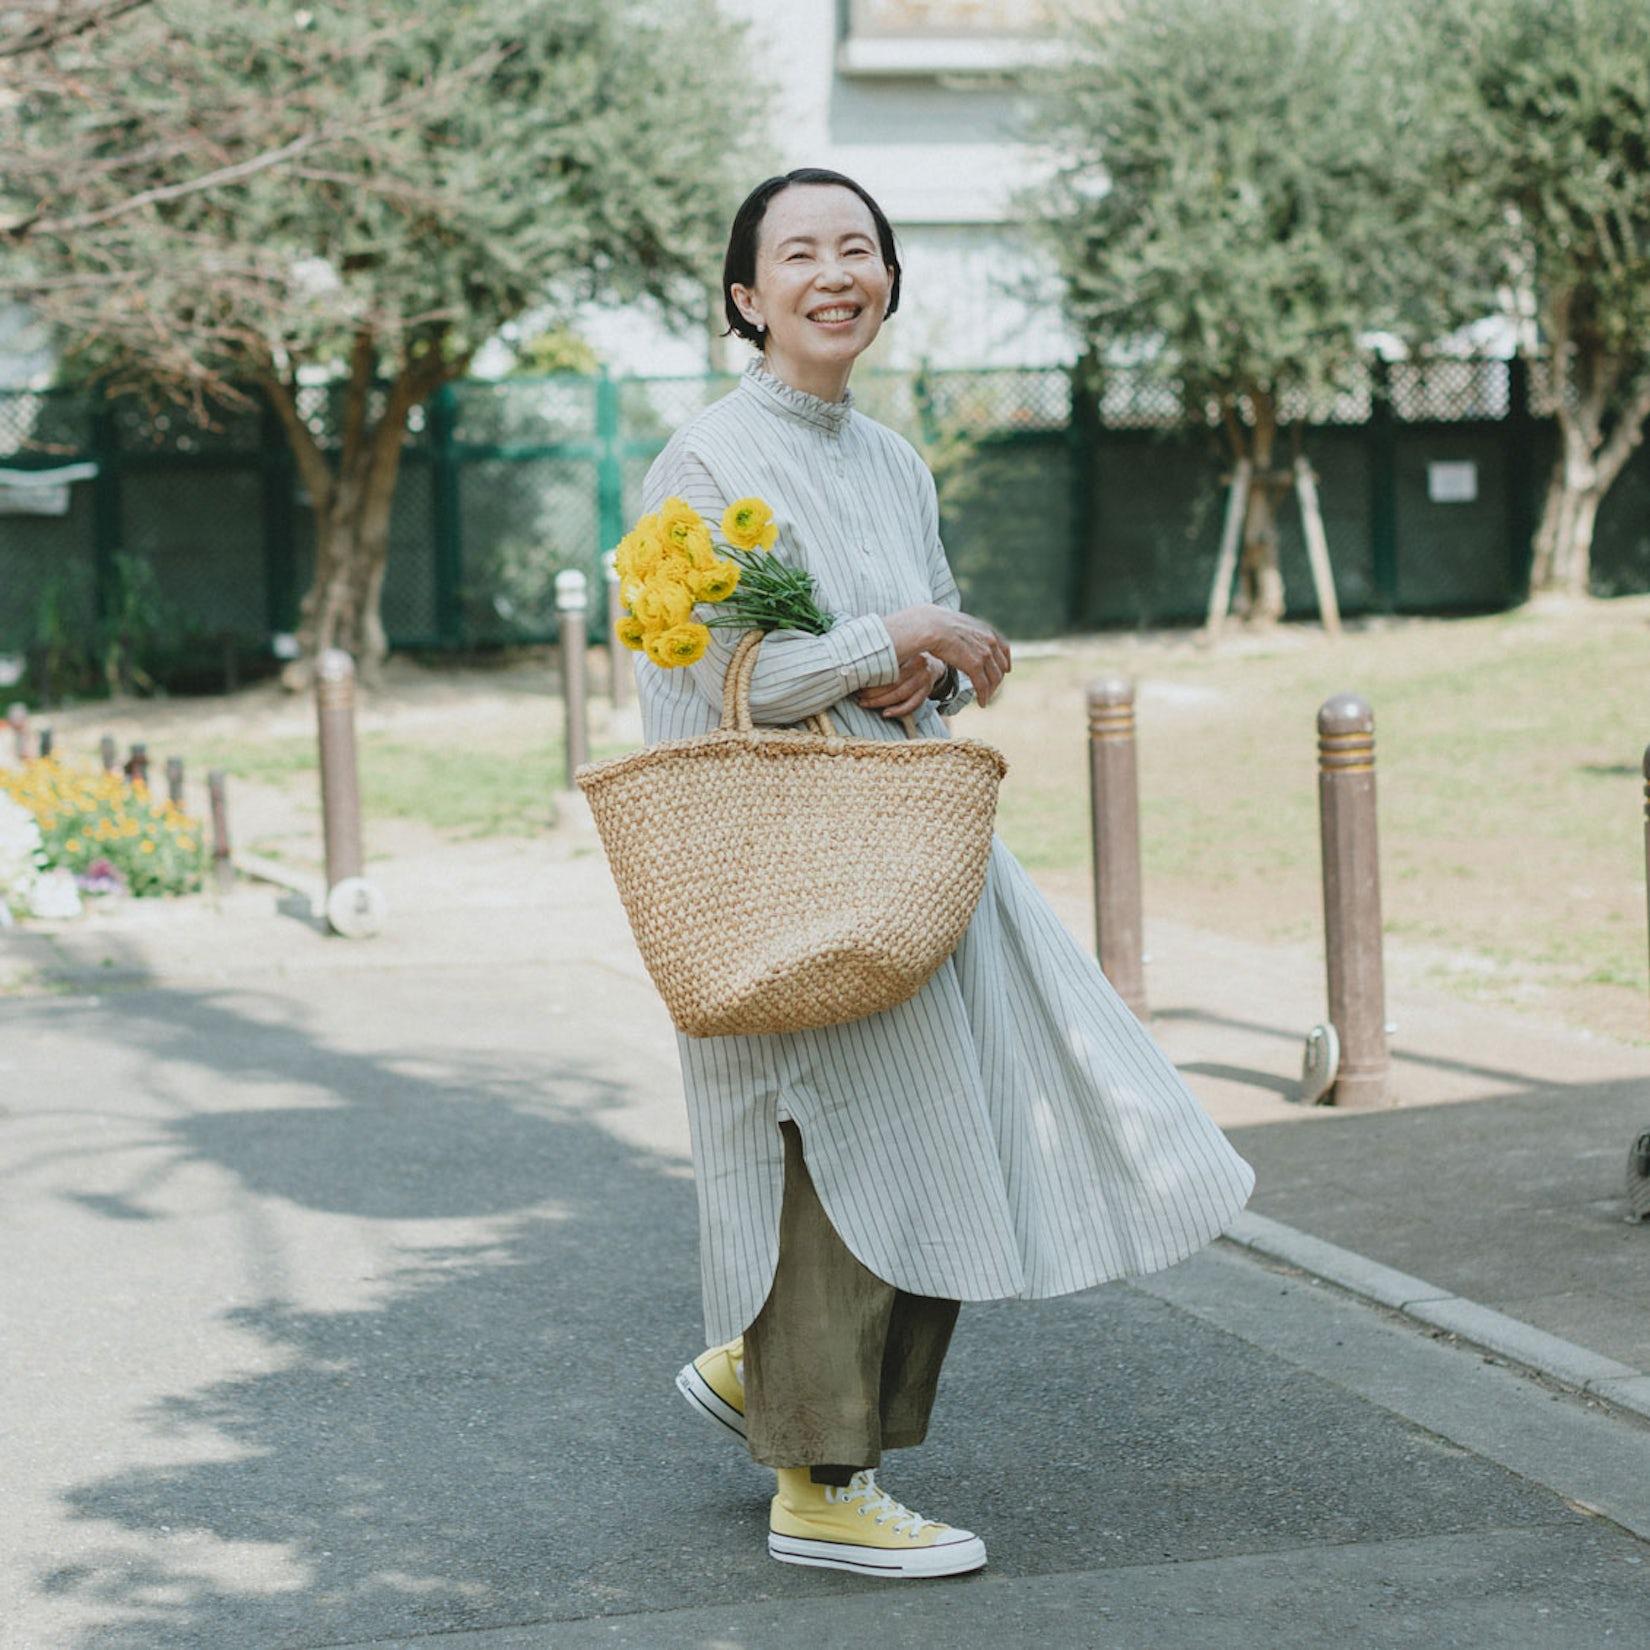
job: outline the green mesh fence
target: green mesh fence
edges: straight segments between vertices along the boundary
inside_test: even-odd
[[[854,382],[856,405],[916,443],[939,478],[945,540],[968,606],[1016,637],[1047,636],[1074,628],[1182,623],[1202,617],[1216,555],[1230,463],[1217,419],[1187,423],[1176,390],[1140,373],[1114,371],[1078,402],[1067,370],[867,371]],[[139,597],[171,643],[269,650],[273,635],[292,628],[313,570],[316,522],[277,421],[256,403],[200,427],[175,408],[54,391],[0,393],[0,469],[95,464],[97,477],[72,484],[64,514],[0,513],[0,652],[20,653],[108,626]],[[554,575],[576,567],[589,577],[592,631],[609,623],[601,557],[640,511],[642,478],[673,430],[734,385],[727,374],[682,378],[561,377],[453,384],[407,418],[382,612],[392,643],[405,647],[486,647],[555,637]],[[1283,400],[1316,473],[1342,609],[1433,611],[1494,607],[1517,599],[1527,575],[1529,543],[1555,447],[1542,364],[1448,358],[1384,366],[1315,397]],[[1650,448],[1642,449],[1604,504],[1594,547],[1594,588],[1605,594],[1650,588]],[[1297,511],[1286,498],[1280,516],[1282,570],[1291,614],[1316,611]],[[323,448],[337,450],[343,389],[326,384],[301,389],[298,412]]]

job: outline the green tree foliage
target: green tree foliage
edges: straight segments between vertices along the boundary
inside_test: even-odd
[[[1488,298],[1473,274],[1451,202],[1432,187],[1438,135],[1421,18],[1404,0],[1374,8],[1348,0],[1092,0],[1071,6],[1064,30],[1073,47],[1069,61],[1033,84],[1037,132],[1056,162],[1051,180],[1029,203],[1065,280],[1068,310],[1098,364],[1128,359],[1173,387],[1190,418],[1222,421],[1235,459],[1248,458],[1255,475],[1246,507],[1238,606],[1253,621],[1270,622],[1284,609],[1274,518],[1291,479],[1276,457],[1280,429],[1359,370],[1371,331],[1427,337]]]
[[[535,305],[569,311],[582,300],[645,301],[698,327],[729,212],[747,178],[761,105],[742,70],[743,32],[703,0],[473,0],[445,5],[373,0],[297,9],[287,0],[153,0],[115,25],[72,36],[48,49],[21,101],[35,145],[30,171],[0,180],[12,241],[26,248],[32,299],[80,342],[183,394],[255,383],[280,416],[317,518],[316,574],[301,611],[305,661],[329,645],[353,649],[369,671],[386,651],[379,611],[393,490],[411,413],[503,323]],[[307,386],[318,368],[336,373],[335,414],[326,418]]]
[[[1549,397],[1562,437],[1534,547],[1531,588],[1585,594],[1588,584],[1591,545],[1598,506],[1641,440],[1650,409],[1650,6],[1639,0],[1453,0],[1442,18],[1458,73],[1456,102],[1472,138],[1449,185],[1475,204],[1484,233],[1500,245],[1504,280],[1536,316],[1546,357]]]

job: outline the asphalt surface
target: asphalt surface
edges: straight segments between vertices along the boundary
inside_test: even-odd
[[[350,948],[248,904],[211,935],[181,920],[166,945],[111,929],[69,957],[61,994],[0,1002],[0,1313],[10,1354],[0,1396],[6,1539],[0,1558],[0,1643],[18,1650],[246,1650],[359,1646],[754,1650],[812,1642],[1128,1647],[1529,1646],[1531,1650],[1642,1643],[1650,1589],[1650,1428],[1517,1373],[1475,1351],[1221,1246],[1162,1276],[1051,1302],[965,1307],[928,1444],[889,1460],[883,1478],[902,1499],[984,1535],[992,1563],[981,1577],[899,1585],[773,1564],[762,1543],[771,1478],[682,1404],[670,1379],[701,1344],[693,1200],[670,1029],[622,942],[574,900],[577,878],[483,912],[401,907],[401,939]]]

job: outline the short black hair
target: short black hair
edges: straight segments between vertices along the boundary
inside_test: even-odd
[[[884,211],[864,187],[840,172],[811,166],[768,178],[751,191],[737,211],[730,232],[723,273],[724,310],[729,324],[724,336],[733,333],[762,348],[766,330],[755,326],[741,314],[730,292],[734,284],[750,287],[755,284],[757,247],[760,227],[771,199],[786,188],[798,184],[834,185],[846,188],[859,197],[869,209],[876,228],[882,260],[892,271],[893,276],[887,315],[892,315],[898,307],[901,287],[901,268],[893,229]]]

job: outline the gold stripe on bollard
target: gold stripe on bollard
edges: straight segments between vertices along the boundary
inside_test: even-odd
[[[1335,1105],[1370,1107],[1387,1103],[1390,1057],[1387,1044],[1374,766],[1374,715],[1366,701],[1349,693],[1329,698],[1318,711],[1320,824],[1329,1018],[1339,1040],[1339,1070],[1327,1100]]]
[[[1148,1014],[1143,965],[1142,888],[1135,733],[1134,684],[1122,676],[1108,676],[1091,683],[1086,691],[1090,756],[1091,820],[1096,947],[1101,970],[1126,1006],[1142,1021]]]

